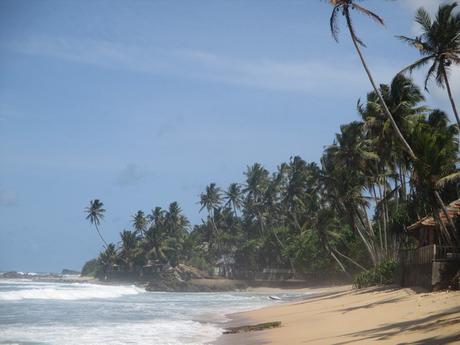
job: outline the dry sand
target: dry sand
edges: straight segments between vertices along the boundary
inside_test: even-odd
[[[254,311],[234,315],[233,326],[274,321],[282,321],[280,328],[233,335],[223,335],[217,343],[221,345],[268,344],[286,345],[307,344],[398,344],[460,344],[460,292],[416,293],[413,289],[403,288],[373,288],[353,291],[350,286],[321,289],[316,297],[293,303],[277,305]]]

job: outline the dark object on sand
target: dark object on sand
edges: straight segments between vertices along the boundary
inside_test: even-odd
[[[275,322],[259,323],[261,324],[252,325],[248,325],[236,327],[231,327],[226,329],[223,333],[224,334],[232,334],[243,333],[247,332],[258,331],[267,329],[276,328],[281,326],[281,321],[273,321]]]

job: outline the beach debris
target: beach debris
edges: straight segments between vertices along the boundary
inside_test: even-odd
[[[274,328],[280,327],[281,325],[281,321],[273,321],[275,322],[270,322],[262,323],[254,325],[247,325],[227,328],[223,333],[224,334],[233,334],[250,332],[255,331],[259,331]]]

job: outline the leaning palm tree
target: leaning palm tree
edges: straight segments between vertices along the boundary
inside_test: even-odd
[[[370,82],[383,107],[384,112],[389,119],[394,130],[398,138],[413,160],[417,159],[412,149],[399,128],[383,98],[372,75],[359,46],[366,47],[362,40],[358,37],[352,22],[350,10],[354,10],[368,16],[373,19],[379,24],[384,25],[383,19],[381,17],[360,5],[359,5],[353,0],[329,0],[329,2],[333,7],[332,13],[330,19],[330,26],[331,32],[335,40],[338,41],[339,28],[337,24],[337,18],[340,13],[345,17],[347,27],[356,50]]]
[[[108,248],[108,244],[102,236],[99,230],[100,221],[104,218],[104,214],[105,210],[103,207],[103,203],[98,199],[95,199],[90,201],[90,206],[85,208],[85,212],[87,213],[86,219],[88,219],[95,227],[97,232],[104,243],[106,248]]]
[[[446,4],[439,7],[437,14],[433,21],[427,11],[422,7],[416,12],[415,21],[421,26],[422,34],[414,38],[410,38],[405,36],[398,36],[400,39],[419,50],[422,57],[404,69],[403,71],[412,71],[429,63],[431,64],[426,75],[425,82],[425,90],[429,81],[433,76],[439,86],[447,89],[448,94],[452,108],[458,124],[460,127],[460,118],[453,98],[448,76],[452,64],[460,64],[460,13],[453,13],[458,3],[455,2],[450,4]]]

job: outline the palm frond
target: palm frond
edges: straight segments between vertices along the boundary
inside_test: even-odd
[[[337,16],[339,9],[339,5],[335,5],[333,9],[331,14],[330,21],[330,27],[331,33],[334,39],[334,40],[338,42],[338,35],[340,30],[337,24]]]
[[[430,55],[422,58],[418,60],[406,67],[401,70],[398,74],[405,74],[403,73],[407,71],[411,74],[413,70],[421,67],[428,63],[430,59],[434,58],[435,57],[434,55]]]
[[[428,83],[434,73],[437,68],[438,61],[435,61],[428,71],[426,75],[426,77],[424,83],[424,87],[427,92],[428,90]]]
[[[355,3],[353,3],[352,8],[356,9],[359,12],[370,17],[372,19],[379,23],[379,24],[384,25],[384,23],[383,18],[382,18],[375,13]]]
[[[432,24],[430,16],[428,12],[422,7],[421,7],[416,11],[415,21],[422,26],[422,27],[426,32],[430,31]]]
[[[349,29],[351,35],[354,40],[360,45],[364,47],[366,47],[366,46],[363,42],[357,35],[354,28],[350,14],[347,8],[345,8],[344,11],[344,15],[346,19],[347,25]]]
[[[460,180],[460,171],[459,171],[446,176],[438,180],[435,185],[437,187],[435,188],[443,189],[447,184]]]
[[[419,50],[422,54],[426,55],[427,53],[431,51],[427,45],[423,42],[422,41],[420,37],[411,38],[403,35],[399,35],[395,37],[397,38],[403,42]]]

